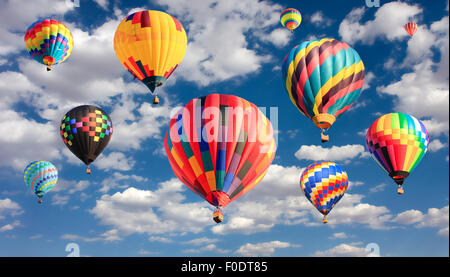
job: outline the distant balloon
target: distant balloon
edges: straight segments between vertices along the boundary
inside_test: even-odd
[[[45,19],[34,22],[27,30],[24,38],[25,42],[25,45],[28,52],[35,60],[47,66],[47,71],[51,71],[51,66],[61,63],[69,57],[72,51],[73,45],[73,39],[70,30],[62,23],[53,19]]]
[[[153,104],[160,103],[154,88],[161,86],[171,75],[176,70],[183,59],[186,51],[187,41],[186,33],[182,25],[177,19],[166,13],[160,11],[147,10],[137,12],[127,16],[119,25],[115,33],[114,40],[114,46],[115,52],[119,60],[132,75],[146,85],[154,96]]]
[[[298,10],[291,8],[290,8],[283,11],[280,16],[280,21],[283,26],[291,31],[291,32],[299,26],[302,20],[301,14]]]
[[[407,23],[404,27],[407,32],[410,36],[413,36],[416,32],[418,28],[417,24],[413,22],[408,22],[410,23]]]
[[[326,217],[337,203],[342,198],[348,187],[348,177],[346,172],[338,165],[332,162],[322,162],[320,163],[315,163],[308,166],[301,175],[300,182],[301,189],[304,193],[306,197],[314,206],[318,211],[324,215],[323,223],[327,222]]]
[[[88,166],[87,173],[91,173],[89,166],[101,153],[110,141],[113,131],[113,126],[109,115],[100,108],[92,105],[83,105],[72,109],[62,118],[60,126],[60,134],[64,142],[71,152],[75,155]]]
[[[165,138],[165,150],[174,173],[185,185],[216,208],[213,218],[218,223],[224,219],[220,209],[250,190],[261,181],[275,156],[276,147],[271,123],[255,105],[239,97],[231,95],[212,94],[207,96],[193,99],[170,120],[170,127]]]
[[[42,198],[44,194],[53,188],[57,182],[58,178],[58,171],[52,163],[45,161],[34,161],[27,166],[24,171],[24,180],[28,188],[34,192],[39,198],[38,202],[42,204]]]
[[[304,42],[294,47],[285,58],[282,65],[282,82],[292,102],[299,110],[304,115],[313,121],[318,128],[322,129],[321,137],[323,142],[328,141],[328,136],[324,136],[324,131],[332,126],[335,120],[344,112],[350,108],[360,95],[363,86],[365,74],[364,65],[360,57],[356,51],[345,43],[334,39],[324,38]]]
[[[366,145],[373,158],[378,164],[398,185],[398,193],[401,194],[404,192],[402,185],[405,180],[422,159],[428,149],[429,139],[426,129],[422,122],[410,115],[403,113],[391,113],[382,116],[373,122],[367,131],[366,136]]]

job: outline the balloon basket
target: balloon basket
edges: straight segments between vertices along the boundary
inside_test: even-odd
[[[223,222],[223,216],[222,212],[218,209],[213,213],[213,219],[216,223],[220,223]]]
[[[402,186],[399,186],[397,190],[397,192],[400,196],[401,195],[404,193],[404,190]]]
[[[329,135],[325,135],[323,131],[321,134],[321,142],[324,143],[329,141]]]
[[[153,100],[153,104],[158,104],[159,103],[159,99],[158,96],[155,96]]]
[[[87,174],[91,174],[91,169],[89,168],[87,168],[86,171]]]

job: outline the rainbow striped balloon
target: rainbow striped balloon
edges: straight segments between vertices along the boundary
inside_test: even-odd
[[[299,11],[295,9],[291,8],[290,8],[283,11],[280,16],[280,20],[281,24],[292,32],[295,29],[299,26],[302,20],[302,17]]]
[[[73,39],[70,30],[62,23],[53,19],[45,19],[34,22],[27,30],[24,38],[25,42],[25,45],[28,52],[35,60],[47,66],[47,70],[51,70],[51,66],[58,64],[66,60],[71,54],[73,46]]]
[[[174,173],[180,180],[194,192],[217,208],[225,206],[250,190],[261,181],[275,156],[276,148],[272,125],[262,112],[253,104],[239,97],[232,95],[211,94],[207,96],[193,99],[181,110],[171,118],[169,131],[165,135],[165,150]]]
[[[348,187],[348,177],[346,172],[338,165],[333,162],[322,162],[318,163],[314,163],[310,165],[302,172],[300,180],[300,187],[309,201],[315,206],[318,211],[324,215],[323,223],[327,222],[326,216],[338,202],[342,198]]]
[[[366,134],[366,146],[374,159],[387,174],[399,185],[398,191],[399,195],[403,193],[402,185],[406,178],[417,166],[422,159],[426,152],[429,144],[429,139],[426,128],[421,121],[410,115],[403,113],[391,113],[382,116],[373,122]]]
[[[34,161],[27,166],[24,171],[24,180],[28,188],[34,192],[39,198],[39,203],[43,202],[41,199],[45,193],[52,189],[55,185],[57,181],[58,177],[58,172],[56,168],[52,163],[45,161]]]
[[[283,84],[292,102],[300,111],[304,115],[312,120],[319,129],[328,129],[341,114],[350,108],[359,96],[361,92],[365,76],[364,65],[360,57],[356,51],[345,43],[334,39],[324,38],[325,39],[306,41],[294,47],[285,58],[282,65],[282,78]]]

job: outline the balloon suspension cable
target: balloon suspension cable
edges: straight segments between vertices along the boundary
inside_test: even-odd
[[[404,189],[403,189],[402,185],[399,184],[398,187],[397,191],[399,195],[402,195],[404,193]]]
[[[91,170],[88,165],[86,171],[87,174],[91,174]]]
[[[326,129],[321,129],[321,141],[322,143],[330,141],[329,140],[329,135],[327,135],[324,133],[328,130]]]

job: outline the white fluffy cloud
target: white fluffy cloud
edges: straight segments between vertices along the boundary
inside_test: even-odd
[[[297,248],[302,246],[300,245],[294,244],[288,243],[290,242],[275,241],[271,241],[269,242],[264,242],[253,244],[251,243],[247,243],[241,246],[235,253],[243,256],[252,257],[256,257],[261,256],[265,257],[270,256],[279,248],[290,248],[294,247]]]
[[[300,160],[325,161],[331,160],[334,161],[347,161],[347,162],[351,159],[359,158],[363,158],[368,156],[368,152],[365,152],[365,148],[363,145],[355,144],[356,145],[333,146],[330,148],[325,148],[319,145],[302,145],[300,149],[295,153],[295,157]]]
[[[263,64],[268,62],[273,58],[267,51],[254,49],[257,43],[251,40],[251,32],[256,32],[252,39],[260,38],[262,42],[272,42],[277,46],[285,45],[288,38],[284,32],[270,30],[271,25],[279,28],[279,15],[282,9],[280,5],[258,0],[235,0],[223,1],[211,0],[206,5],[204,0],[195,0],[184,2],[172,1],[156,1],[167,8],[168,12],[177,17],[188,32],[188,43],[185,57],[177,71],[177,75],[187,80],[192,81],[201,86],[205,86],[213,82],[218,82],[253,73],[259,70]],[[269,36],[261,39],[261,29]],[[272,39],[282,39],[276,41]]]
[[[448,236],[449,222],[449,206],[446,206],[440,209],[436,208],[429,208],[427,213],[423,213],[418,210],[408,210],[404,212],[398,214],[392,221],[403,225],[413,225],[417,228],[432,227],[439,228],[438,235]]]
[[[367,9],[363,7],[353,9],[345,18],[341,23],[339,27],[339,33],[343,41],[352,44],[359,42],[363,44],[373,44],[377,38],[387,39],[391,41],[408,37],[409,36],[404,29],[404,25],[412,18],[419,15],[422,11],[422,9],[416,5],[409,5],[408,3],[400,2],[389,2],[378,8],[375,14],[375,18],[364,23],[360,22],[364,15]]]
[[[360,247],[356,245],[348,244],[343,243],[332,248],[324,251],[318,251],[313,254],[313,256],[320,257],[370,257],[374,255],[364,247]]]
[[[4,198],[6,199],[0,199],[0,220],[4,220],[6,217],[7,216],[16,216],[22,214],[23,212],[20,206],[15,202],[8,198]]]
[[[107,171],[114,170],[127,171],[131,170],[136,162],[132,157],[127,157],[124,153],[120,152],[111,152],[111,153],[102,155],[96,160],[95,165],[98,168]]]

